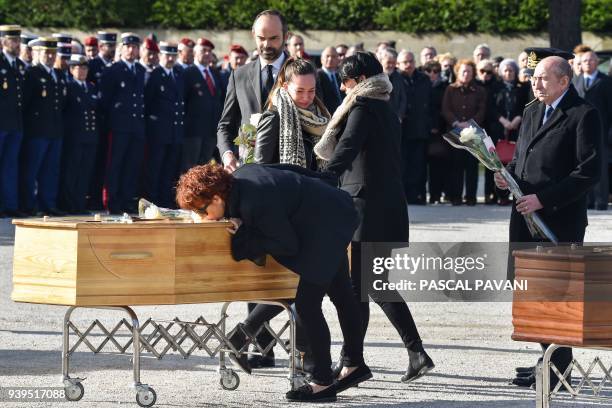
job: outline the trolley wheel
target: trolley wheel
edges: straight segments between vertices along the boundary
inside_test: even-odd
[[[231,391],[236,390],[240,384],[240,380],[238,374],[232,370],[229,369],[224,372],[221,372],[220,380],[220,384],[223,389]]]
[[[65,394],[65,399],[69,401],[80,401],[84,394],[84,386],[80,383],[74,383],[74,384],[67,386],[64,388]]]
[[[156,401],[156,394],[153,388],[148,387],[145,389],[139,390],[136,394],[136,400],[137,404],[141,407],[150,407],[154,405]]]

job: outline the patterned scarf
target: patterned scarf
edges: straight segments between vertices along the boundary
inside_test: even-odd
[[[347,118],[358,96],[388,101],[393,87],[386,73],[382,73],[368,78],[360,82],[354,87],[348,90],[342,103],[334,113],[324,134],[314,148],[315,153],[322,161],[329,161],[333,155],[336,146],[338,142],[338,134]]]
[[[307,167],[303,139],[303,131],[311,136],[316,144],[323,134],[327,126],[330,119],[330,115],[324,106],[320,106],[315,102],[313,111],[296,107],[288,92],[283,88],[278,88],[271,101],[278,111],[280,119],[279,152],[280,163],[294,164],[303,167]]]

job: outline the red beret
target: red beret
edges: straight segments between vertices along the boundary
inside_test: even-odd
[[[193,48],[195,45],[194,41],[189,38],[183,38],[180,40],[180,44],[182,44],[190,48]]]
[[[215,47],[213,43],[209,40],[205,38],[201,38],[197,40],[196,45],[210,47],[208,48],[214,49]]]
[[[244,47],[238,44],[232,44],[230,47],[230,52],[234,52],[243,54],[248,56],[248,54]]]
[[[97,47],[98,45],[98,41],[96,37],[92,36],[89,36],[84,39],[84,45],[87,46],[93,46]]]
[[[154,41],[150,38],[145,38],[144,43],[144,47],[149,50],[155,52],[159,52],[159,48],[156,42]]]

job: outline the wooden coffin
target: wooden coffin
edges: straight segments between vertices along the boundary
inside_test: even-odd
[[[524,292],[515,291],[513,302],[513,321],[514,331],[512,336],[513,340],[581,346],[612,346],[612,247],[559,247],[514,251],[515,267],[515,280],[527,280],[528,290]]]
[[[20,302],[83,306],[90,305],[149,305],[195,303],[264,299],[286,299],[295,297],[298,276],[268,257],[265,267],[259,267],[249,261],[234,262],[230,253],[230,235],[226,230],[228,222],[201,223],[158,221],[143,221],[130,224],[98,222],[91,219],[80,218],[28,219],[12,221],[16,226],[14,250],[12,300]]]

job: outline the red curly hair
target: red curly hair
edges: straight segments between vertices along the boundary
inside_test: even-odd
[[[216,194],[225,201],[228,199],[234,178],[231,174],[225,171],[221,165],[213,164],[206,164],[193,167],[180,177],[176,190],[176,200],[180,208],[192,210],[196,210],[194,202],[199,199],[205,202],[210,202]]]

